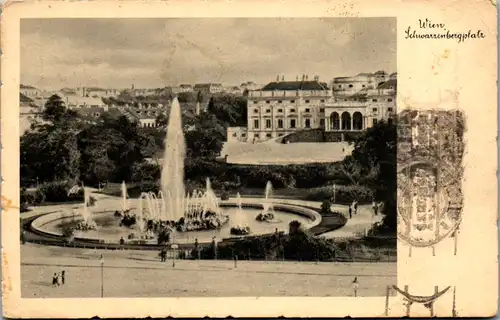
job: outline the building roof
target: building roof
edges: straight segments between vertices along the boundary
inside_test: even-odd
[[[286,90],[312,90],[328,90],[327,84],[322,82],[316,81],[282,81],[280,82],[272,82],[268,84],[261,89],[263,91]]]
[[[20,102],[23,103],[30,103],[34,102],[34,100],[21,93],[20,94]]]
[[[374,75],[386,75],[386,72],[382,70],[380,70],[376,72],[375,71]]]
[[[29,85],[20,84],[20,89],[37,89],[36,87]]]
[[[184,88],[192,88],[192,85],[188,84],[180,84],[179,87]]]
[[[396,89],[397,87],[397,80],[395,79],[391,79],[385,82],[380,84],[377,88],[378,89]]]
[[[195,84],[194,88],[208,88],[212,86],[222,87],[222,84],[218,83],[203,83],[199,84]]]
[[[85,97],[76,96],[68,95],[70,96],[65,96],[61,97],[64,102],[69,105],[82,105],[95,106],[99,106],[104,105],[104,103],[101,98]]]

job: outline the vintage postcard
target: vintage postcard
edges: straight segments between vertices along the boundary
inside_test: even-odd
[[[5,318],[168,317],[412,317],[491,316],[497,313],[498,296],[497,227],[497,8],[494,0],[391,1],[243,1],[168,1],[6,2],[1,16],[1,91],[2,303]]]

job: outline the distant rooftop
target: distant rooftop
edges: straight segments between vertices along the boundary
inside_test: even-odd
[[[391,79],[387,81],[380,84],[377,88],[378,89],[396,89],[397,87],[397,80],[395,79]]]
[[[208,88],[212,86],[222,87],[222,84],[218,83],[203,83],[199,84],[195,84],[194,88]]]
[[[328,90],[327,84],[322,82],[316,81],[288,81],[272,82],[268,84],[261,89],[263,91],[286,90],[286,91],[297,90],[306,90],[315,91]]]
[[[32,103],[34,100],[21,93],[20,94],[20,102],[23,103]]]
[[[37,89],[36,87],[29,85],[20,84],[20,89]]]

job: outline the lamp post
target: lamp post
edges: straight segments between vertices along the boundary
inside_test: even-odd
[[[104,287],[103,284],[103,275],[104,259],[102,253],[100,257],[101,273],[101,298],[103,298]]]

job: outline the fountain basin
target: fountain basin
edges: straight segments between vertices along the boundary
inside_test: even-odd
[[[252,236],[272,233],[276,230],[288,233],[288,224],[294,220],[298,220],[304,228],[310,228],[320,223],[321,217],[316,211],[296,205],[273,203],[273,209],[280,222],[276,224],[268,224],[255,221],[255,216],[262,211],[263,206],[257,202],[262,199],[254,199],[255,203],[251,203],[252,199],[244,199],[249,202],[242,203],[244,223],[250,227]],[[116,210],[105,210],[98,212],[93,212],[93,218],[97,225],[97,229],[83,232],[75,230],[75,240],[84,241],[89,241],[93,243],[103,243],[116,244],[120,242],[120,238],[124,239],[126,243],[157,244],[156,239],[140,239],[139,230],[135,227],[120,227],[120,218],[113,215]],[[237,202],[225,201],[220,204],[222,213],[229,216],[229,223],[225,224],[220,230],[214,230],[175,232],[175,243],[194,243],[196,238],[201,243],[211,241],[214,236],[219,239],[231,238],[230,228],[235,226],[230,224],[233,216],[238,213]],[[68,212],[59,211],[43,215],[32,222],[31,227],[39,233],[63,238],[62,228],[73,220],[82,221],[81,216]],[[131,233],[138,236],[134,239],[127,239]],[[117,199],[116,208],[120,207]],[[132,211],[136,207],[132,206]]]

